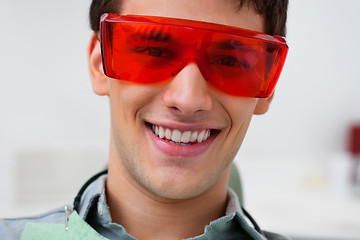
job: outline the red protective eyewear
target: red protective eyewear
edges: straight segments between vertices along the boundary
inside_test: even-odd
[[[284,38],[279,36],[272,36],[262,33],[234,27],[198,21],[161,17],[109,14],[104,14],[101,18],[100,33],[102,54],[104,71],[107,76],[116,79],[145,84],[159,83],[173,79],[187,64],[196,63],[207,82],[216,89],[233,96],[264,98],[271,96],[280,74],[287,55],[288,47]]]

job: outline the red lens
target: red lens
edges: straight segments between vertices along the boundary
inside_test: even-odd
[[[276,38],[262,33],[216,24],[171,18],[136,16],[122,16],[115,14],[104,14],[101,21],[101,41],[104,71],[107,76],[112,78],[144,84],[157,83],[170,80],[190,62],[195,62],[208,83],[215,88],[227,94],[245,97],[268,97],[272,94],[284,63],[288,48],[284,39],[280,37]]]

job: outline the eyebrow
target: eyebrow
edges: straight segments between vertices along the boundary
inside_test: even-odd
[[[165,32],[164,32],[157,30],[153,30],[149,32],[147,32],[145,31],[140,33],[136,33],[129,36],[129,39],[135,40],[139,40],[146,41],[144,40],[150,41],[161,42],[165,42],[170,43],[175,42],[175,38],[171,35]]]

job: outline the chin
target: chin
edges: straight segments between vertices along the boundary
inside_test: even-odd
[[[172,175],[164,178],[156,184],[144,186],[148,191],[157,196],[164,199],[175,200],[183,200],[195,198],[203,194],[211,189],[220,179],[215,177],[196,180],[196,179],[192,178],[193,181],[186,181],[183,176],[177,178],[175,174]],[[210,174],[205,176],[211,176]]]

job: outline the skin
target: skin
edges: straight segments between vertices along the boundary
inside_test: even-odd
[[[209,87],[196,64],[192,63],[183,68],[169,83],[160,85],[142,85],[111,79],[104,75],[102,69],[100,45],[94,34],[89,44],[89,65],[93,88],[96,94],[109,96],[111,111],[111,128],[109,174],[106,188],[107,198],[113,221],[124,226],[127,232],[138,239],[181,239],[201,235],[204,231],[204,227],[214,220],[224,215],[227,202],[227,184],[232,162],[244,138],[253,114],[264,114],[267,110],[272,98],[260,99],[236,97],[227,95]],[[182,18],[218,23],[260,31],[264,31],[263,19],[248,5],[237,11],[236,1],[212,0],[124,0],[122,14],[130,14],[151,15]],[[194,157],[168,156],[154,146],[145,123],[149,123],[186,129],[218,129],[219,133],[206,151]]]

